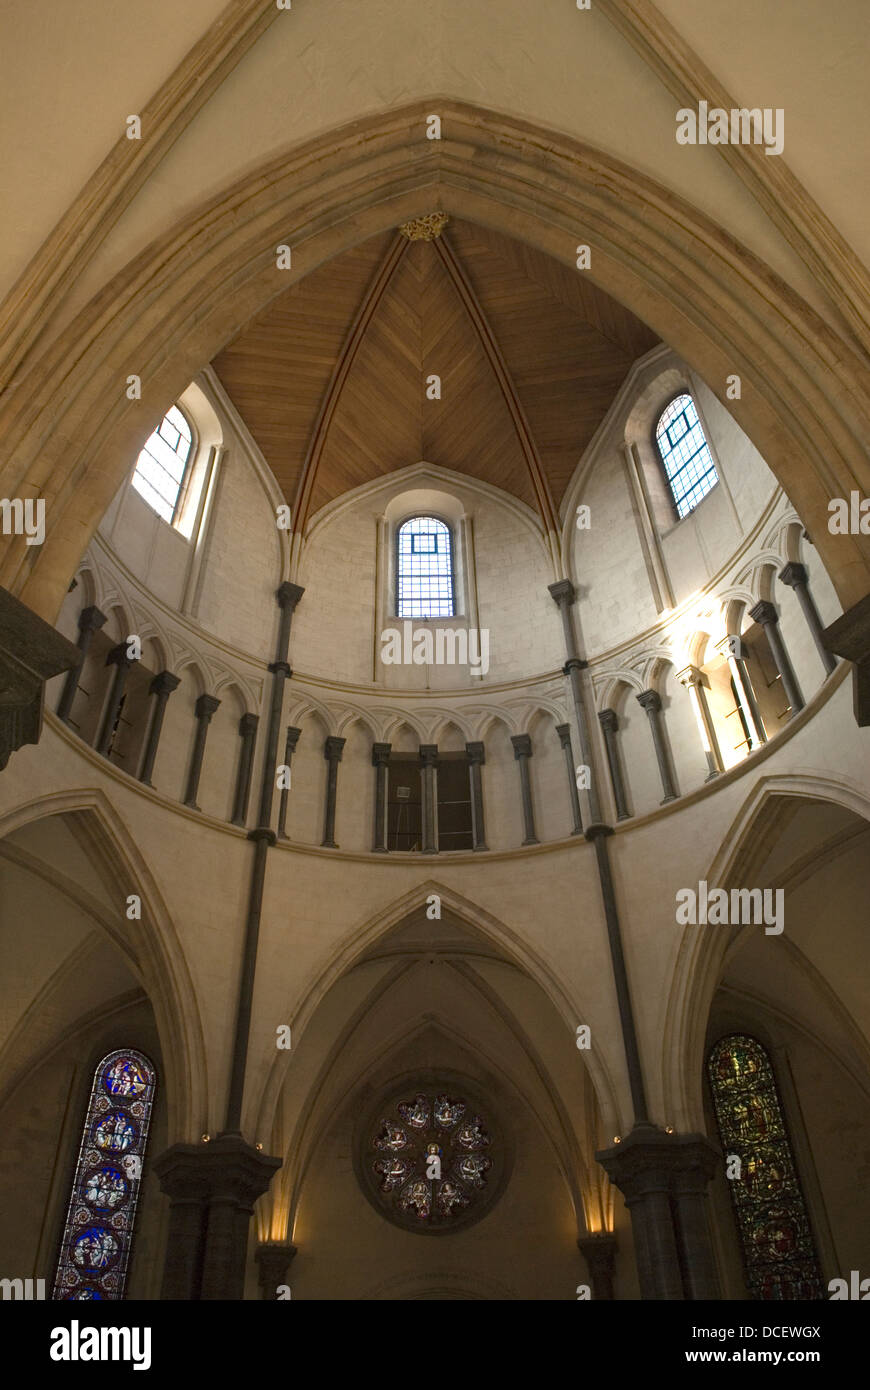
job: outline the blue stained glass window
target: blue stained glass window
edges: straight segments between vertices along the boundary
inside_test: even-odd
[[[192,431],[186,418],[177,406],[173,406],[146,442],[138,458],[132,480],[133,486],[157,513],[171,525],[175,519],[184,476],[192,445]]]
[[[730,1179],[728,1184],[742,1246],[747,1284],[752,1297],[761,1300],[798,1300],[823,1298],[821,1275],[802,1190],[800,1186],[776,1082],[768,1054],[758,1040],[740,1033],[723,1038],[710,1051],[707,1069],[717,1124],[725,1154],[740,1158],[740,1176]]]
[[[124,1294],[139,1190],[157,1076],[151,1063],[139,1052],[124,1048],[105,1056],[96,1068],[86,1116],[53,1293],[55,1300],[121,1300]]]
[[[451,530],[444,522],[429,516],[417,516],[408,520],[399,528],[397,543],[397,616],[401,618],[441,618],[455,615]]]
[[[718,482],[718,475],[692,397],[686,393],[673,400],[660,417],[656,430],[656,441],[679,518],[686,517]]]

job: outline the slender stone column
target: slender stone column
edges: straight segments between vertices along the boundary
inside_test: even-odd
[[[779,579],[794,590],[800,606],[827,674],[831,674],[837,667],[836,659],[824,644],[824,629],[813,598],[809,590],[808,573],[804,565],[791,561],[779,572]]]
[[[485,748],[483,742],[467,742],[466,753],[468,759],[472,822],[472,847],[474,851],[487,850],[485,834],[481,768],[485,762]]]
[[[184,802],[190,808],[200,810],[196,801],[208,731],[212,716],[220,706],[221,701],[213,696],[203,694],[196,700],[195,709],[197,724]]]
[[[346,739],[330,736],[325,739],[324,756],[328,764],[324,826],[324,832],[322,843],[323,847],[338,847],[334,837],[337,794],[338,765],[341,760]]]
[[[870,595],[866,595],[825,629],[823,633],[826,647],[830,652],[853,663],[853,712],[858,727],[870,725]]]
[[[628,808],[617,739],[619,725],[617,715],[613,709],[606,709],[599,712],[598,718],[603,731],[607,758],[618,821],[629,818],[630,814]]]
[[[286,824],[289,801],[289,791],[288,787],[282,787],[279,797],[278,826],[278,839],[288,839]],[[283,763],[290,772],[292,765],[292,758],[302,730],[294,726],[288,726],[286,732],[285,748]]]
[[[437,853],[437,804],[436,789],[437,745],[421,745],[419,751],[422,785],[422,819],[423,853]]]
[[[180,678],[165,669],[156,675],[151,682],[148,692],[155,697],[149,729],[139,774],[139,780],[148,787],[152,786],[151,778],[158,749],[168,698],[180,683]]]
[[[260,923],[265,883],[267,852],[277,839],[271,828],[271,815],[276,772],[278,742],[283,704],[284,684],[291,671],[287,658],[293,611],[305,591],[299,586],[284,581],[275,592],[280,611],[276,660],[269,666],[274,678],[263,766],[258,826],[248,833],[254,849],[237,1008],[225,1129],[226,1134],[240,1137],[240,1131]]]
[[[641,706],[646,711],[651,731],[656,758],[658,765],[664,794],[661,804],[666,804],[677,797],[668,751],[665,742],[662,715],[661,696],[655,691],[650,689],[635,697]]]
[[[519,767],[524,827],[523,845],[539,844],[535,831],[529,767],[529,759],[532,755],[531,736],[524,734],[511,736],[515,759]]]
[[[253,766],[254,749],[259,717],[255,714],[248,712],[241,716],[239,723],[239,732],[241,740],[241,746],[231,823],[243,827],[246,822],[251,785]]]
[[[792,715],[804,707],[804,701],[779,628],[779,615],[773,603],[762,601],[749,610],[749,616],[762,626],[775,664],[781,678],[783,689],[787,697]]]
[[[375,802],[373,844],[373,852],[387,852],[386,833],[387,773],[392,744],[375,742],[372,748],[372,764],[376,770]]]
[[[568,778],[569,792],[573,823],[572,834],[582,833],[582,820],[578,792],[571,737],[570,725],[564,724],[555,727],[564,753]]]
[[[636,1126],[623,1142],[595,1155],[620,1190],[631,1213],[641,1294],[644,1299],[672,1300],[717,1298],[718,1293],[704,1207],[706,1187],[722,1155],[702,1134],[670,1135],[652,1126]]]
[[[297,1247],[288,1242],[265,1242],[258,1244],[255,1253],[255,1260],[259,1268],[259,1280],[263,1300],[267,1301],[276,1299],[278,1287],[287,1284],[287,1272],[297,1252]]]
[[[617,1240],[614,1234],[604,1232],[578,1238],[577,1245],[587,1262],[591,1284],[591,1291],[595,1300],[614,1300],[614,1290],[615,1257],[617,1249]]]
[[[133,661],[128,655],[127,642],[122,642],[111,650],[106,659],[106,665],[114,664],[116,668],[108,704],[104,716],[96,746],[96,751],[105,756],[108,752],[109,747],[118,717],[128,677]]]
[[[571,580],[564,579],[548,586],[548,590],[559,609],[562,622],[567,659],[563,671],[569,681],[580,743],[581,760],[590,770],[590,786],[587,791],[590,822],[595,823],[601,821],[601,812],[596,783],[596,769],[582,684],[581,672],[589,665],[578,653],[574,628],[570,609],[575,600],[575,591]]]
[[[79,626],[78,648],[80,655],[78,664],[68,671],[56,711],[59,718],[68,723],[80,675],[90,648],[94,633],[103,627],[108,618],[95,606],[88,606],[81,611],[78,622]]]
[[[717,649],[727,660],[737,694],[738,703],[750,733],[750,747],[754,748],[767,741],[766,733],[757,703],[745,659],[745,647],[740,635],[730,634],[717,644]]]
[[[712,717],[706,695],[706,689],[709,683],[703,672],[697,667],[691,665],[677,673],[677,679],[687,691],[691,702],[707,764],[708,773],[706,781],[713,779],[725,770]]]

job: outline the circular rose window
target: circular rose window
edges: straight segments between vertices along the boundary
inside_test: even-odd
[[[362,1164],[379,1208],[394,1221],[417,1230],[453,1229],[479,1216],[494,1194],[500,1165],[493,1130],[479,1108],[457,1092],[433,1090],[391,1103],[370,1130]]]

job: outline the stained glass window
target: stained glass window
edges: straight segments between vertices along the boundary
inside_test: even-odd
[[[123,1298],[156,1079],[154,1067],[141,1053],[122,1049],[105,1056],[96,1069],[82,1137],[53,1294],[55,1300],[119,1300]]]
[[[399,528],[397,542],[397,616],[401,618],[435,618],[454,616],[454,597],[451,530],[445,523],[433,517],[418,516],[408,520]]]
[[[177,406],[173,406],[146,442],[138,458],[132,480],[133,486],[157,513],[170,524],[175,520],[181,489],[192,444],[192,430],[186,418]]]
[[[821,1273],[772,1066],[765,1048],[753,1037],[737,1034],[720,1039],[709,1055],[707,1068],[720,1139],[727,1156],[737,1155],[741,1159],[740,1176],[728,1181],[743,1253],[747,1284],[752,1297],[761,1300],[823,1299]]]
[[[687,516],[717,483],[718,478],[712,456],[702,428],[694,401],[690,395],[682,394],[671,402],[660,417],[656,430],[656,441],[679,518]]]
[[[465,1100],[442,1091],[418,1094],[411,1100],[397,1102],[381,1120],[371,1137],[367,1159],[381,1205],[398,1222],[423,1230],[446,1227],[487,1197],[492,1161],[493,1138],[485,1119]]]

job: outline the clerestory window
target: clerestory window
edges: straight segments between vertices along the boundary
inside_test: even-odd
[[[178,517],[187,468],[190,461],[193,442],[193,433],[187,418],[176,405],[167,412],[159,426],[148,439],[138,457],[132,480],[133,486],[150,506],[169,524],[174,524]]]
[[[404,522],[398,530],[397,542],[396,593],[396,613],[399,618],[434,618],[451,617],[455,614],[452,535],[450,529],[442,520],[429,516],[415,516]]]
[[[656,429],[656,442],[678,517],[682,519],[694,510],[703,498],[719,482],[715,466],[693,399],[689,394],[682,394],[671,401],[660,417]]]

